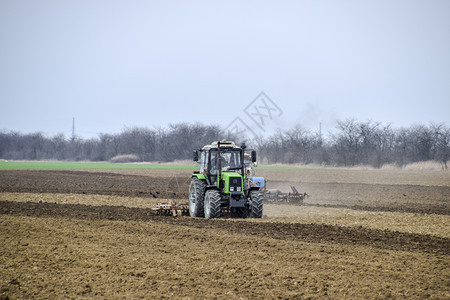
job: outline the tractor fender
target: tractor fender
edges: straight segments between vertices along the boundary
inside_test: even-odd
[[[197,178],[201,180],[205,180],[206,178],[204,174],[194,173],[193,175],[192,173],[192,178],[196,177]]]

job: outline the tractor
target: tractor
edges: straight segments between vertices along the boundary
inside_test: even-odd
[[[246,149],[245,144],[237,146],[234,142],[223,140],[214,142],[199,149],[193,151],[193,160],[200,164],[199,171],[194,171],[190,184],[189,199],[189,213],[191,217],[218,218],[222,216],[227,216],[245,218],[261,218],[263,209],[263,195],[258,185],[249,183],[250,181],[249,161],[256,164],[256,151]]]

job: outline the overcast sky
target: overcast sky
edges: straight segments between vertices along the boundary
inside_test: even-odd
[[[298,124],[317,131],[321,122],[324,131],[332,128],[337,119],[353,118],[364,121],[369,119],[398,127],[422,124],[450,122],[450,0],[304,1],[128,1],[0,0],[0,130],[71,135],[73,116],[76,122],[76,134],[90,138],[100,133],[118,133],[127,128],[138,126],[153,128],[179,122],[215,124],[228,128],[238,116],[240,122],[256,131],[263,127],[288,128]],[[255,99],[262,91],[266,100]],[[265,121],[264,127],[256,124],[258,120]]]

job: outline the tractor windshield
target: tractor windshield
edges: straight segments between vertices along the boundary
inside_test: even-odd
[[[221,150],[220,153],[221,165],[222,171],[234,170],[241,169],[242,167],[241,157],[241,153],[240,150]],[[218,151],[216,150],[211,150],[211,165],[210,171],[211,169],[211,174],[216,174],[218,169],[219,164],[218,161]]]

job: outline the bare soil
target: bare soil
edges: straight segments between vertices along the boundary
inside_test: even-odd
[[[320,170],[305,170],[306,175],[298,171],[271,172],[265,171],[260,173],[267,178],[267,188],[276,188],[286,192],[291,191],[290,185],[296,186],[299,191],[312,195],[303,204],[337,207],[350,207],[357,209],[376,211],[395,211],[416,213],[428,213],[450,215],[450,177],[447,172],[421,172],[421,177],[415,172],[404,171],[404,175],[398,178],[400,184],[395,181],[399,175],[398,171],[356,170],[359,175],[355,177],[351,170],[338,170],[332,169],[327,172]],[[155,199],[187,199],[190,180],[190,171],[160,170],[132,170],[133,174],[108,173],[102,172],[64,171],[9,171],[0,171],[0,192],[57,193],[92,194],[138,197],[151,197]],[[438,184],[433,186],[431,180],[435,180]]]
[[[0,192],[54,193],[94,194],[107,195],[147,197],[165,199],[179,199],[188,197],[188,187],[191,179],[188,175],[182,177],[174,175],[157,176],[157,173],[152,173],[153,176],[138,175],[126,175],[114,173],[74,171],[44,171],[38,170],[24,171],[9,170],[5,171],[0,171]]]
[[[293,182],[312,195],[303,206],[266,205],[263,219],[227,219],[209,220],[185,217],[156,216],[150,208],[156,202],[171,199],[186,200],[189,180],[189,172],[159,171],[123,173],[65,171],[0,171],[0,297],[15,299],[83,298],[193,298],[245,299],[262,298],[450,298],[449,180],[445,185],[446,175],[436,173],[422,174],[423,179],[410,172],[394,181],[399,175],[395,172],[374,173],[366,171],[343,178],[347,171],[329,174],[320,170],[308,174],[287,172],[268,176],[270,184],[277,184],[284,189]],[[424,231],[425,225],[414,221],[415,217],[430,224],[430,231]],[[433,228],[439,228],[439,233],[433,234]],[[328,224],[319,220],[332,219]],[[369,225],[379,222],[379,226]]]

